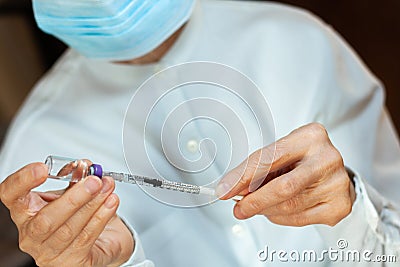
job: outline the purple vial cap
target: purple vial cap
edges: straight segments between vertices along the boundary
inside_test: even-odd
[[[93,175],[94,175],[100,178],[102,178],[103,173],[102,166],[98,164],[92,164],[90,167],[90,173],[88,174]]]

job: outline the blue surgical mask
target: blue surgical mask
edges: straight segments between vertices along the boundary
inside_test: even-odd
[[[73,0],[33,0],[33,6],[35,17],[39,27],[45,32],[55,36],[85,56],[90,58],[103,59],[115,61],[122,60],[128,60],[140,57],[150,52],[159,46],[183,25],[189,18],[193,8],[195,0]]]

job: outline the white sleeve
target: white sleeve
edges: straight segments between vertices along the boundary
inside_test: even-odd
[[[323,64],[319,66],[323,71],[318,85],[319,101],[314,102],[319,111],[318,121],[325,125],[333,144],[340,152],[346,165],[355,173],[354,177],[357,197],[351,213],[334,227],[319,225],[315,226],[329,247],[340,250],[338,242],[347,243],[349,250],[371,251],[370,261],[362,259],[358,264],[350,264],[350,266],[399,266],[400,258],[400,208],[395,206],[400,203],[400,146],[398,137],[384,105],[385,96],[382,84],[372,74],[347,44],[330,27],[324,27],[330,44],[324,48]],[[374,261],[374,256],[389,255],[394,256],[395,263]],[[333,266],[349,266],[349,262],[338,261],[332,262]]]
[[[131,232],[134,240],[135,242],[135,247],[133,252],[131,256],[128,261],[124,263],[121,267],[154,267],[154,265],[152,261],[146,259],[144,251],[139,237],[137,233],[129,223],[128,220],[121,218],[122,220]]]
[[[343,260],[331,260],[332,266],[348,266],[349,262],[354,266],[398,266],[400,259],[400,212],[387,200],[380,195],[361,178],[357,174],[354,178],[357,197],[351,213],[339,223],[333,227],[325,225],[316,225],[317,230],[321,235],[328,247],[340,252],[343,251],[345,256]],[[352,251],[357,251],[357,256],[347,254]]]

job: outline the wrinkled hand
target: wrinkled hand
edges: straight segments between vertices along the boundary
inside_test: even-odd
[[[116,214],[119,201],[118,197],[112,193],[115,187],[114,180],[106,176],[101,180],[94,176],[90,176],[80,181],[65,191],[43,193],[30,191],[46,181],[47,175],[47,167],[40,163],[34,163],[25,167],[8,177],[0,186],[0,194],[1,200],[10,211],[11,216],[19,231],[19,244],[21,249],[31,255],[39,266],[117,266],[128,260],[133,250],[134,246],[132,235],[125,225]]]
[[[345,169],[341,155],[332,144],[324,127],[316,122],[297,129],[285,137],[272,144],[253,153],[247,160],[231,171],[222,179],[217,188],[217,192],[221,199],[229,199],[237,195],[244,196],[242,200],[238,201],[234,208],[234,215],[239,219],[246,219],[258,214],[264,215],[271,221],[279,225],[300,226],[315,224],[326,224],[331,226],[335,225],[350,213],[355,199],[355,193],[353,185]]]

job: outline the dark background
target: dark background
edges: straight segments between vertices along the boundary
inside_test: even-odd
[[[286,0],[277,2],[286,3],[302,7],[311,11],[333,26],[351,45],[359,54],[369,67],[385,84],[387,93],[386,102],[398,132],[400,127],[400,68],[400,0],[382,0]],[[32,86],[54,62],[64,50],[65,46],[53,38],[44,34],[37,29],[32,16],[31,4],[30,0],[0,0],[0,140],[1,140],[11,119],[15,113]],[[0,266],[18,267],[23,266],[35,266],[30,258],[18,250],[18,241],[16,229],[8,219],[9,215],[6,209],[0,205]]]

